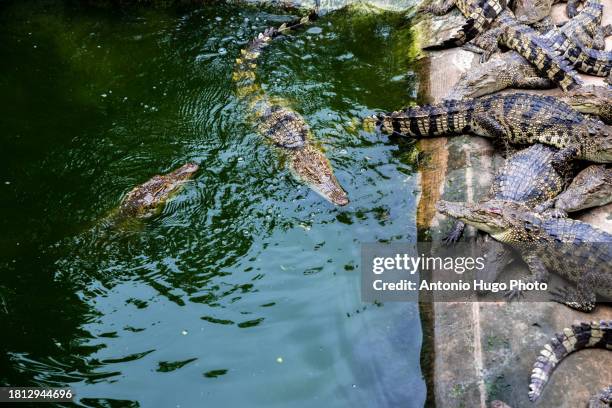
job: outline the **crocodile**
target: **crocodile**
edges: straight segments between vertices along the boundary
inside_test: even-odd
[[[556,217],[565,217],[569,213],[607,204],[612,201],[612,170],[605,165],[590,165],[576,175],[569,186],[563,191],[566,181],[574,172],[573,166],[568,166],[562,174],[550,162],[555,150],[542,145],[537,144],[520,151],[509,157],[495,177],[488,196],[484,201],[490,199],[523,203],[537,212],[546,213]],[[485,267],[477,273],[476,278],[488,282],[494,282],[503,270],[514,258],[513,253],[502,244],[490,239],[483,245],[485,253]],[[465,224],[459,221],[453,227],[450,234],[445,238],[446,243],[455,242],[462,234]]]
[[[135,187],[125,195],[117,209],[112,212],[110,216],[106,219],[105,225],[116,225],[128,220],[144,220],[153,217],[159,213],[168,199],[177,194],[183,187],[186,182],[192,178],[199,168],[198,164],[192,163],[187,163],[171,172],[164,175],[156,175],[146,182]]]
[[[444,42],[440,47],[449,47],[462,45],[474,38],[487,29],[495,19],[507,6],[507,0],[445,0],[439,4],[432,3],[420,9],[421,11],[431,13],[435,15],[444,15],[455,5],[467,19],[466,23],[462,27],[457,34],[450,39]],[[437,48],[440,46],[430,47],[431,48]]]
[[[565,91],[571,90],[584,84],[575,70],[571,61],[565,56],[560,54],[558,50],[554,48],[552,42],[533,28],[521,23],[516,19],[511,11],[506,9],[496,18],[495,27],[480,37],[474,45],[484,51],[483,55],[485,60],[501,45],[518,52],[522,56],[534,65],[540,75],[549,79],[558,85]]]
[[[316,12],[309,15],[281,25],[280,27],[270,27],[265,30],[249,43],[245,49],[241,50],[241,56],[237,58],[233,78],[237,87],[237,95],[248,107],[251,117],[260,133],[278,147],[287,159],[288,167],[295,178],[309,186],[313,190],[334,204],[341,206],[348,204],[349,200],[347,194],[339,183],[328,160],[321,149],[314,143],[310,127],[299,113],[291,109],[285,101],[269,97],[257,81],[255,72],[258,59],[263,50],[274,38],[303,26],[316,18]]]
[[[574,110],[568,105],[553,97],[520,93],[484,96],[477,99],[447,100],[438,104],[410,107],[400,111],[376,115],[377,124],[382,131],[407,137],[420,138],[459,135],[467,133],[497,139],[510,144],[526,145],[536,143],[542,143],[561,149],[552,160],[559,165],[570,159],[581,159],[601,163],[609,163],[612,159],[612,129],[600,121],[585,116]]]
[[[496,53],[494,58],[463,74],[450,93],[450,98],[455,99],[480,96],[501,90],[507,87],[545,89],[554,87],[554,82],[541,75],[538,69],[515,51],[510,51],[502,54]],[[604,37],[612,33],[612,26],[601,27],[602,7],[600,3],[591,0],[576,17],[563,25],[560,29],[554,28],[545,33],[542,38],[549,43],[550,47],[566,54],[569,61],[577,64],[579,60],[586,60],[588,56],[588,50],[584,54],[578,44],[590,47],[594,50],[603,50],[605,46]],[[489,52],[497,48],[497,37],[500,28],[495,28],[479,40],[477,48],[489,49]],[[606,64],[600,64],[598,68],[603,68]],[[582,68],[581,61],[578,67]],[[602,60],[606,58],[596,58]]]
[[[565,174],[561,174],[552,164],[552,160],[556,152],[554,148],[540,144],[536,144],[517,152],[509,157],[495,176],[486,198],[482,201],[491,199],[524,203],[531,208],[548,202],[552,207],[552,200],[562,192],[565,185]],[[457,222],[453,227],[450,234],[445,239],[446,243],[456,242],[462,234],[465,227],[465,223]]]
[[[603,321],[581,322],[563,330],[555,335],[544,347],[540,352],[533,367],[530,380],[528,397],[532,401],[536,401],[541,395],[543,390],[554,370],[563,359],[571,353],[587,348],[600,348],[612,350],[612,321]],[[589,407],[595,408],[612,407],[612,384],[590,398]]]
[[[513,50],[502,54],[497,54],[488,61],[462,74],[458,81],[450,91],[446,99],[453,99],[458,100],[466,98],[474,98],[491,94],[506,88],[537,89],[549,89],[555,86],[553,82],[546,78],[541,77],[535,67]],[[561,94],[558,98],[579,112],[598,116],[603,121],[608,124],[612,124],[612,87],[590,85],[586,85]]]
[[[543,34],[530,27],[520,23],[509,10],[501,13],[492,29],[471,44],[470,49],[482,53],[484,61],[501,45],[505,46],[516,51],[534,65],[537,71],[542,75],[556,82],[565,91],[572,89],[583,83],[577,76],[574,68],[585,73],[605,77],[611,77],[610,70],[612,66],[612,53],[604,50],[605,45],[604,38],[611,30],[610,26],[600,27],[603,7],[599,0],[589,0],[579,14],[559,28],[552,26]],[[559,76],[559,80],[555,80],[555,75]]]
[[[522,203],[517,203],[493,200],[482,203],[464,203],[441,201],[437,202],[437,209],[444,215],[455,218],[478,229],[488,233],[496,240],[514,247],[520,253],[532,274],[521,280],[526,283],[542,282],[548,279],[549,271],[553,271],[570,281],[577,284],[577,288],[565,288],[553,293],[553,300],[580,311],[589,312],[595,308],[596,296],[612,299],[612,235],[598,229],[587,223],[567,218],[557,218],[534,212]],[[508,295],[513,296],[512,291]]]
[[[553,5],[561,2],[563,0],[515,0],[513,6],[514,13],[519,21],[526,24],[532,24],[540,21],[547,17],[549,17],[551,13]],[[572,18],[578,14],[577,9],[582,0],[568,0],[566,7],[566,12],[568,17]]]

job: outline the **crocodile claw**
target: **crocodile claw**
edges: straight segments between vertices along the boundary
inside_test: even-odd
[[[522,290],[518,289],[513,289],[505,292],[504,296],[506,297],[509,302],[513,301],[514,299],[519,300],[525,296],[525,295]]]

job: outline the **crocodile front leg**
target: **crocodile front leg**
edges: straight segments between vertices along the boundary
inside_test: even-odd
[[[547,268],[544,264],[542,260],[535,254],[523,254],[523,260],[529,268],[531,275],[526,277],[520,280],[526,283],[547,282],[550,276],[550,273]],[[506,292],[505,295],[509,300],[517,299],[523,295],[521,289],[513,289]]]
[[[465,223],[461,222],[462,221],[457,221],[453,226],[451,230],[448,234],[443,240],[444,245],[450,245],[456,243],[461,237],[465,228]]]

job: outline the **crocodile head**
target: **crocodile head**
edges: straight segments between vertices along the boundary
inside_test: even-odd
[[[588,136],[583,139],[582,140],[584,151],[583,157],[584,159],[598,163],[612,163],[612,128],[599,120],[589,119],[588,122]]]
[[[199,168],[198,164],[192,163],[188,163],[165,175],[156,175],[148,181],[132,189],[126,196],[122,202],[119,209],[119,213],[124,216],[129,216],[142,219],[151,217],[160,211],[162,206],[169,198],[178,193],[183,186],[185,182],[192,178]]]
[[[588,208],[604,205],[612,200],[612,168],[609,168],[605,165],[591,165],[582,171],[575,177],[570,185],[563,193],[559,195],[556,201],[555,206],[567,212],[573,212]]]
[[[608,124],[612,123],[612,88],[603,86],[590,85],[571,90],[560,98],[580,112],[599,116],[604,122]]]
[[[436,206],[438,211],[447,216],[452,217],[467,224],[471,225],[478,229],[493,235],[501,233],[510,228],[511,226],[504,214],[506,203],[500,202],[498,206],[495,201],[491,201],[483,203],[451,202],[440,200]]]
[[[335,176],[329,161],[320,149],[309,143],[303,147],[296,149],[288,149],[289,165],[291,171],[297,179],[307,185],[313,190],[329,201],[336,205],[343,206],[349,203],[348,195],[339,183]]]

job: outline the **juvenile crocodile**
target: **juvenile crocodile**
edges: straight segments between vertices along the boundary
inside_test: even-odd
[[[586,73],[599,76],[610,76],[610,69],[612,65],[612,53],[602,50],[605,45],[604,38],[610,31],[609,25],[604,28],[600,26],[602,15],[603,7],[599,0],[589,0],[585,6],[578,15],[567,22],[560,28],[553,26],[543,35],[532,28],[518,22],[509,10],[501,13],[496,22],[496,26],[475,41],[471,46],[473,50],[481,49],[485,59],[498,49],[498,45],[504,45],[516,51],[534,65],[539,74],[559,83],[560,87],[566,91],[574,88],[582,83],[575,73],[574,68]],[[559,75],[560,80],[555,80],[555,75]]]
[[[552,164],[552,160],[556,152],[554,148],[540,144],[536,144],[519,151],[507,158],[504,164],[495,176],[487,196],[481,201],[494,200],[521,202],[531,208],[546,203],[552,206],[552,200],[563,191],[566,174],[560,174]],[[457,222],[453,227],[450,234],[444,239],[448,243],[457,241],[461,236],[465,227],[465,223]]]
[[[490,60],[463,74],[450,93],[451,99],[460,99],[464,97],[475,97],[495,92],[508,87],[544,89],[554,87],[553,82],[543,76],[537,68],[515,51],[510,51],[502,54],[498,54]],[[577,16],[563,25],[560,29],[555,28],[542,35],[543,41],[547,42],[552,49],[562,52],[569,61],[582,67],[582,60],[588,60],[588,50],[584,53],[578,43],[596,50],[603,49],[605,45],[604,37],[612,31],[611,26],[601,27],[602,7],[600,2],[590,1]],[[477,44],[490,52],[497,48],[498,36],[501,32],[499,28],[495,28],[482,37]]]
[[[551,204],[543,205],[538,209],[546,209],[554,204],[554,208],[557,215],[565,216],[568,212],[574,212],[593,207],[602,206],[612,202],[612,169],[605,165],[591,165],[580,172],[572,181],[568,188],[558,196],[547,202]]]
[[[445,0],[439,4],[432,3],[420,10],[437,15],[444,15],[455,5],[467,19],[466,23],[462,27],[454,37],[444,42],[441,46],[446,47],[459,46],[464,44],[486,30],[500,13],[507,7],[507,0]]]
[[[106,220],[105,225],[117,225],[127,220],[144,219],[150,218],[159,213],[167,200],[179,192],[187,181],[191,179],[200,167],[194,163],[187,163],[166,175],[156,175],[146,182],[135,187],[126,194],[119,206]]]
[[[560,163],[575,158],[604,163],[612,162],[612,130],[602,122],[586,117],[559,100],[551,97],[521,93],[485,96],[477,99],[467,99],[459,101],[449,100],[433,105],[410,107],[400,111],[377,115],[378,124],[383,131],[408,137],[421,138],[457,135],[471,133],[481,136],[495,138],[510,144],[524,144],[542,143],[561,149],[555,156],[554,163]]]
[[[556,334],[551,340],[540,352],[533,367],[529,388],[529,399],[534,402],[540,397],[543,390],[554,370],[565,357],[573,352],[588,348],[600,348],[612,350],[612,321],[603,321],[597,322],[583,322],[571,326]],[[612,384],[591,398],[588,407],[595,408],[612,407]]]
[[[540,75],[549,79],[556,83],[565,91],[581,86],[583,82],[578,76],[571,62],[554,47],[551,41],[532,28],[519,22],[509,10],[505,10],[496,18],[496,27],[480,37],[477,45],[485,50],[485,55],[490,55],[497,47],[497,43],[516,51],[534,65]]]
[[[561,2],[563,0],[515,0],[513,3],[513,10],[518,20],[523,23],[528,24],[532,24],[540,21],[545,18],[550,16],[553,5]],[[578,13],[577,10],[578,5],[583,2],[580,0],[568,0],[566,7],[566,12],[569,17],[572,18]]]
[[[554,294],[554,300],[581,311],[590,312],[595,308],[596,294],[612,300],[612,235],[598,229],[586,223],[566,218],[556,218],[543,214],[535,213],[521,203],[516,203],[493,200],[482,203],[458,203],[439,201],[436,208],[443,214],[452,217],[490,234],[494,239],[512,246],[521,254],[531,273],[523,282],[542,282],[548,279],[549,271],[553,271],[570,281],[577,283],[577,288],[567,288]]]
[[[258,57],[266,46],[276,37],[290,30],[294,30],[307,24],[315,18],[316,14],[312,14],[276,28],[272,27],[268,28],[249,43],[247,47],[241,51],[241,56],[237,59],[233,78],[236,83],[238,97],[246,103],[259,132],[277,146],[285,155],[288,159],[288,166],[294,176],[300,181],[306,184],[313,190],[331,202],[337,205],[346,205],[349,201],[346,193],[336,179],[331,165],[320,148],[314,144],[310,128],[301,115],[292,109],[283,101],[279,99],[274,100],[267,95],[256,80],[256,71]]]
[[[608,124],[612,124],[612,87],[590,85],[581,87],[564,94],[559,97],[562,101],[572,106],[574,109],[584,113],[598,116],[603,121]]]

